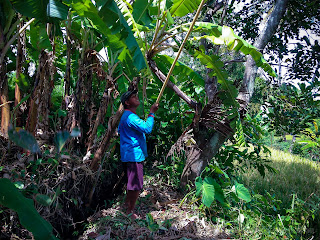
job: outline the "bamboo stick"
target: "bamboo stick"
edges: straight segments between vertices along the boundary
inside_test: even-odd
[[[181,46],[180,47],[176,57],[175,58],[171,66],[167,76],[165,82],[164,82],[157,99],[156,102],[157,105],[159,103],[167,84],[170,77],[172,73],[176,63],[189,36],[196,21],[197,20],[201,10],[206,0],[202,0],[199,6],[195,16],[184,40]]]

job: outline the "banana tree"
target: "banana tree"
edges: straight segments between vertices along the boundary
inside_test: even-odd
[[[31,24],[30,31],[30,37],[32,45],[39,51],[39,61],[35,84],[31,97],[29,112],[27,123],[27,129],[34,134],[36,129],[38,129],[43,133],[47,133],[49,130],[49,121],[48,117],[51,98],[51,94],[54,84],[55,67],[53,63],[55,54],[54,52],[55,46],[54,42],[55,37],[53,32],[57,30],[58,24],[53,24],[57,21],[54,19],[66,19],[68,7],[62,4],[58,1],[50,0],[37,2],[33,1],[24,2],[26,1],[13,0],[11,2],[15,10],[19,12],[22,16],[36,20],[35,23]],[[19,71],[16,72],[19,76]]]

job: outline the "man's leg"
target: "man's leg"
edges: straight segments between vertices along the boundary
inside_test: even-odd
[[[126,200],[127,210],[127,214],[129,214],[133,213],[133,211],[135,207],[135,205],[140,193],[140,190],[127,190]],[[135,216],[133,216],[134,219]],[[136,214],[132,214],[134,215]]]
[[[132,214],[131,218],[132,217],[133,219],[137,218],[137,215],[133,213],[133,211],[135,207],[136,202],[143,187],[143,163],[138,163],[134,162],[132,163],[127,163],[127,178],[128,176],[127,192],[125,204],[127,205],[127,214]]]

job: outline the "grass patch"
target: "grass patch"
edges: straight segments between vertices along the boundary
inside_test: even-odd
[[[273,173],[267,172],[264,178],[259,174],[257,170],[248,171],[241,176],[245,184],[258,193],[262,193],[266,191],[275,196],[275,198],[281,200],[283,207],[288,207],[291,205],[293,193],[300,199],[304,201],[312,201],[315,197],[320,196],[320,164],[318,163],[292,154],[270,148],[271,152],[272,167],[276,169],[278,173]]]

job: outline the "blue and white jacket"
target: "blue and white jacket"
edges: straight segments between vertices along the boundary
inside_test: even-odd
[[[147,151],[146,139],[145,134],[150,134],[152,130],[154,123],[154,113],[150,113],[146,121],[144,121],[141,119],[134,113],[129,110],[125,110],[121,118],[118,129],[120,136],[120,144],[121,162],[139,162],[144,161],[147,156],[148,156]]]

